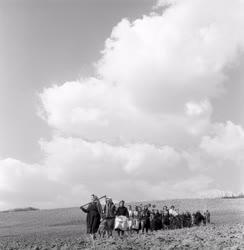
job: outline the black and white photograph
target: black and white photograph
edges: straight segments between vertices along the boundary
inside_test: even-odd
[[[186,250],[244,250],[244,0],[0,0],[0,250]]]

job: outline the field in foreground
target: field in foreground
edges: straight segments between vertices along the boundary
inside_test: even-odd
[[[26,237],[19,237],[5,239],[0,245],[0,249],[32,249],[39,250],[43,249],[68,250],[88,249],[119,250],[117,249],[126,250],[134,250],[141,249],[139,250],[174,249],[208,249],[239,250],[244,249],[244,237],[243,233],[244,229],[243,223],[230,226],[220,225],[218,226],[212,225],[196,227],[184,229],[159,231],[154,233],[126,236],[122,239],[116,237],[108,239],[98,239],[93,242],[87,237],[76,235],[67,236],[67,235],[58,234],[51,238],[44,235],[39,236],[34,234]]]
[[[96,240],[95,245],[96,249],[244,249],[244,199],[232,200],[215,199],[211,200],[188,200],[160,201],[154,202],[159,208],[165,205],[175,204],[181,211],[188,210],[192,211],[210,209],[212,224],[206,227],[194,227],[189,229],[171,230],[157,232],[152,234],[127,237],[123,240],[117,238],[106,240]],[[91,249],[93,245],[85,233],[85,217],[78,208],[68,208],[64,209],[45,210],[25,212],[0,213],[0,249]]]

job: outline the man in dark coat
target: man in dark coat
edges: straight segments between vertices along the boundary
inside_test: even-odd
[[[147,205],[145,205],[143,211],[142,210],[141,221],[141,226],[142,232],[143,234],[145,229],[146,232],[147,233],[150,227],[150,212]]]
[[[95,235],[98,230],[100,223],[101,216],[102,212],[102,207],[97,197],[98,196],[92,195],[91,200],[91,201],[86,209],[82,205],[80,208],[83,212],[87,213],[87,219],[86,217],[87,227],[87,233],[91,235],[92,239],[95,239]]]
[[[165,206],[163,207],[162,216],[162,223],[163,229],[168,229],[170,224],[170,220],[169,211],[167,206]]]
[[[112,236],[112,230],[113,232],[115,220],[116,208],[112,200],[112,198],[107,198],[106,203],[104,207],[104,217],[106,221],[107,225],[108,234],[108,238],[110,236]]]
[[[161,230],[162,228],[162,214],[158,211],[160,210],[156,210],[155,216],[156,230]]]
[[[151,231],[155,231],[156,229],[156,215],[154,209],[153,209],[150,214],[150,229]]]
[[[197,212],[193,214],[193,218],[194,220],[193,219],[194,225],[199,226],[200,224],[204,224],[205,226],[206,222],[205,217],[202,215],[200,211],[197,211]]]

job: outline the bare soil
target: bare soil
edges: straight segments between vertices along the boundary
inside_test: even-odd
[[[173,230],[160,231],[147,234],[139,234],[127,235],[121,240],[114,231],[114,237],[109,239],[97,239],[93,241],[86,235],[85,216],[78,208],[70,208],[10,213],[0,213],[0,250],[15,250],[19,249],[34,250],[47,250],[51,249],[56,250],[99,249],[108,250],[120,249],[131,250],[136,249],[140,249],[144,250],[149,249],[219,249],[232,249],[230,250],[244,249],[244,199],[236,200],[191,200],[159,201],[154,203],[160,207],[164,205],[175,204],[181,211],[188,210],[196,211],[198,208],[209,209],[211,213],[211,218],[212,224],[205,226],[196,227]]]
[[[115,233],[113,238],[104,238],[93,241],[87,236],[83,235],[78,235],[77,233],[63,234],[59,233],[50,235],[46,234],[31,234],[23,236],[18,236],[12,237],[10,236],[2,237],[0,245],[0,249],[10,249],[14,250],[21,249],[29,249],[42,250],[46,249],[64,250],[93,249],[114,250],[121,249],[129,250],[140,249],[144,250],[169,249],[229,249],[233,250],[244,249],[244,228],[243,224],[238,224],[234,225],[218,225],[220,226],[212,225],[181,229],[153,232],[146,234],[140,234],[126,235],[122,238],[119,238]]]

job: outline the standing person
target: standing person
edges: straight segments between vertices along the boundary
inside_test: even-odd
[[[119,202],[119,206],[116,212],[115,225],[115,230],[117,230],[118,234],[118,236],[122,236],[124,235],[124,231],[127,230],[128,224],[128,219],[129,215],[128,210],[124,205],[125,203],[123,200]]]
[[[114,228],[115,220],[116,208],[112,200],[112,198],[108,197],[106,201],[106,203],[104,207],[104,217],[107,223],[108,235],[108,237],[112,236],[112,232]]]
[[[170,224],[169,211],[167,206],[165,206],[163,207],[162,216],[162,223],[163,229],[168,229],[168,228]]]
[[[92,239],[95,239],[96,237],[96,233],[98,230],[100,223],[101,216],[102,212],[102,207],[97,196],[93,195],[91,197],[91,201],[88,206],[89,207],[85,208],[82,205],[80,208],[83,212],[87,213],[86,224],[87,222],[87,233],[91,235]]]
[[[129,214],[128,221],[128,229],[131,234],[132,232],[132,227],[133,217],[133,213],[132,206],[130,205],[128,205],[128,216]]]
[[[174,206],[172,205],[169,210],[170,222],[170,229],[176,229],[177,227],[177,218],[178,214]]]
[[[139,217],[138,215],[139,223],[139,227],[138,234],[139,232],[142,228],[142,221],[143,209],[143,205],[141,204],[138,208],[138,213]]]
[[[169,210],[169,215],[176,216],[178,215],[178,213],[173,205],[172,205]]]
[[[151,203],[150,202],[147,206],[147,208],[151,214],[153,208],[152,207]],[[144,205],[144,207],[145,207],[145,206]]]
[[[147,205],[145,205],[143,211],[142,210],[141,223],[142,232],[143,234],[145,229],[146,232],[147,233],[150,227],[150,212]]]
[[[152,212],[150,214],[150,229],[151,231],[155,231],[156,229],[156,215],[154,209],[152,209]]]
[[[135,206],[135,210],[133,212],[132,228],[132,230],[136,231],[138,235],[140,228],[140,211],[138,206]]]
[[[204,214],[205,220],[206,220],[206,224],[210,224],[210,214],[209,210],[206,210]]]
[[[162,214],[158,211],[160,210],[156,210],[155,217],[156,230],[161,230],[162,228]]]

